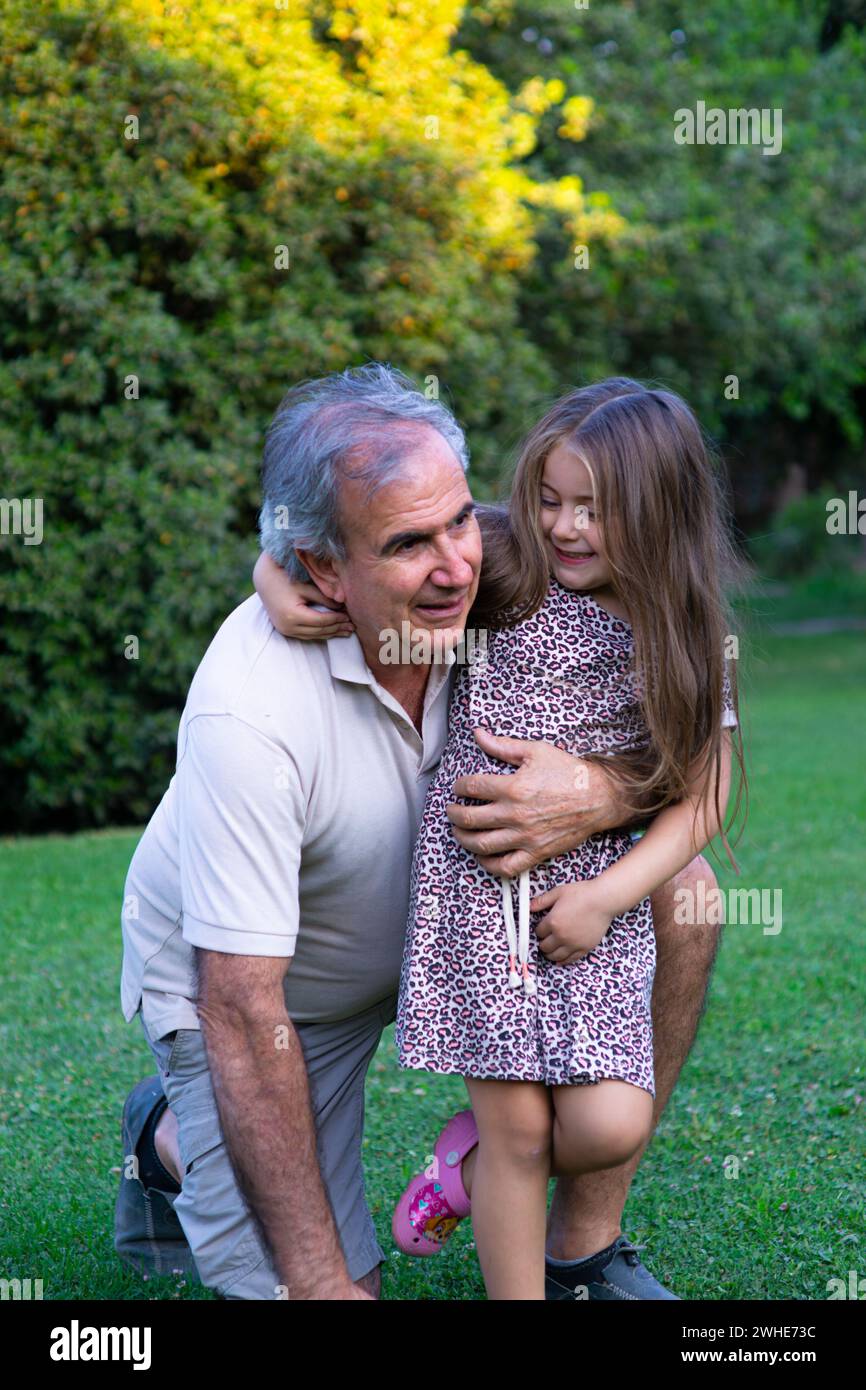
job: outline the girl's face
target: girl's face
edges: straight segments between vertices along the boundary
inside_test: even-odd
[[[540,514],[542,531],[552,573],[564,587],[590,591],[606,588],[611,582],[611,572],[606,559],[601,532],[595,517],[592,479],[586,464],[568,444],[559,441],[549,452],[543,470],[540,495]]]

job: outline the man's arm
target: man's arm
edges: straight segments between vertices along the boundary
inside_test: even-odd
[[[233,714],[205,714],[191,719],[178,775],[178,838],[184,940],[196,948],[200,977],[196,1002],[229,1157],[291,1299],[357,1299],[361,1293],[349,1281],[317,1162],[315,1133],[306,1068],[297,1035],[286,1010],[283,983],[300,932],[299,875],[306,820],[306,795],[292,752]]]
[[[466,807],[451,802],[446,809],[458,840],[491,873],[513,877],[539,863],[578,846],[591,835],[628,824],[630,815],[612,773],[595,762],[584,762],[548,743],[495,736],[478,727],[474,737],[483,751],[518,768],[516,773],[470,775],[455,780],[454,795],[486,801],[486,805]]]
[[[315,1130],[306,1065],[298,1036],[287,1014],[282,983],[291,958],[253,957],[196,949],[199,972],[198,1010],[222,1128],[234,1171],[291,1300],[370,1299],[350,1279],[318,1163]]]

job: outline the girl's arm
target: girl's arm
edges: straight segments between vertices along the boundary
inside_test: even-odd
[[[259,555],[253,573],[254,585],[273,625],[282,635],[307,640],[325,640],[331,637],[350,635],[355,629],[344,608],[326,597],[315,584],[292,581],[284,570],[265,551]],[[313,602],[330,608],[333,613],[320,613],[310,606]]]
[[[603,891],[614,916],[621,915],[685,868],[722,829],[711,793],[708,806],[701,798],[703,779],[694,772],[688,780],[690,789],[687,797],[660,812],[638,843],[595,881],[600,885],[604,879]],[[730,734],[725,730],[722,739],[719,802],[723,816],[729,794],[732,756]]]
[[[688,779],[689,795],[659,813],[641,840],[597,878],[560,886],[530,901],[533,912],[552,908],[535,930],[548,958],[560,963],[585,955],[600,943],[614,917],[621,916],[687,866],[722,829],[711,792],[708,805],[701,800],[704,774],[697,765]],[[730,789],[731,759],[731,736],[726,729],[722,738],[719,803],[723,817]]]

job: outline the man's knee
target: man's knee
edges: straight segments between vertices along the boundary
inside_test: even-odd
[[[713,902],[717,887],[713,871],[703,856],[699,856],[651,897],[657,945],[657,963],[652,992],[652,1018],[658,1045],[656,1077],[658,1114],[664,1106],[692,1044],[707,1004],[709,986],[720,938],[720,928],[707,905]]]
[[[381,1274],[380,1276],[381,1265],[376,1265],[373,1269],[356,1281],[356,1284],[375,1299],[379,1299],[381,1294]]]
[[[653,993],[653,1009],[672,992],[682,1000],[686,995],[696,1001],[697,1017],[701,1017],[706,1007],[710,982],[721,938],[720,916],[715,909],[718,899],[718,886],[714,872],[703,856],[697,856],[688,866],[651,896],[657,948],[657,967]]]
[[[703,856],[699,854],[682,871],[660,887],[651,898],[656,936],[660,943],[672,938],[681,941],[684,935],[696,938],[715,956],[720,934],[720,915],[717,909],[718,886],[714,871]]]

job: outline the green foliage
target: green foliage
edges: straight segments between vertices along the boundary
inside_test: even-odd
[[[836,489],[827,489],[815,494],[807,494],[791,502],[774,518],[771,529],[752,538],[750,545],[751,552],[761,572],[774,579],[801,579],[812,576],[829,575],[850,570],[858,551],[858,537],[846,534],[836,534],[828,530],[828,503],[841,495]]]
[[[866,260],[862,232],[866,162],[866,131],[860,118],[866,37],[853,22],[834,30],[836,41],[824,52],[819,45],[823,11],[807,0],[711,0],[701,5],[595,0],[583,11],[556,0],[483,0],[469,9],[461,37],[472,53],[512,88],[538,72],[595,102],[585,140],[576,145],[559,137],[555,119],[546,117],[527,167],[536,177],[576,175],[589,190],[604,189],[625,220],[624,234],[603,246],[590,245],[590,268],[579,272],[557,238],[545,238],[523,287],[524,320],[563,383],[616,372],[662,381],[687,396],[708,428],[727,444],[741,519],[763,519],[772,506],[774,489],[793,460],[805,465],[811,482],[862,477],[866,333]],[[708,107],[782,109],[781,153],[765,156],[758,145],[674,143],[674,114],[701,101]],[[737,375],[740,396],[725,397],[725,379]]]
[[[859,0],[816,8],[807,0],[712,0],[684,15],[674,0],[596,0],[584,11],[557,0],[290,0],[289,4],[211,0],[6,0],[0,56],[0,450],[3,498],[44,499],[43,544],[0,534],[0,758],[9,830],[141,821],[172,772],[177,717],[193,670],[219,622],[250,590],[262,431],[288,384],[373,358],[394,363],[452,403],[473,444],[473,485],[481,498],[495,491],[508,453],[552,395],[611,370],[662,381],[683,392],[728,449],[741,519],[764,520],[791,461],[804,467],[809,486],[855,487],[862,475],[866,353],[866,260],[861,233],[866,141],[859,115],[866,45]],[[674,112],[699,100],[722,106],[783,108],[784,149],[768,158],[756,147],[675,145]],[[791,543],[793,556],[823,543],[824,530]],[[590,268],[575,269],[576,245],[589,247]],[[740,396],[726,400],[724,382],[736,375]]]
[[[484,68],[449,48],[460,0],[431,0],[417,12],[379,0],[277,7],[239,0],[230,12],[214,0],[164,6],[153,0],[88,5],[14,0],[5,7],[0,92],[0,313],[0,440],[4,497],[44,500],[44,542],[30,547],[14,534],[0,537],[0,599],[5,615],[0,672],[0,742],[8,828],[138,821],[154,806],[172,771],[177,717],[190,677],[217,625],[251,589],[259,450],[264,428],[288,384],[371,358],[392,361],[453,399],[477,448],[480,482],[498,472],[500,439],[519,434],[533,396],[553,380],[540,352],[519,329],[516,273],[534,254],[530,200],[566,199],[561,220],[577,226],[585,210],[573,189],[543,186],[511,165],[532,143],[535,117],[512,106],[508,93]],[[424,125],[431,110],[439,122],[435,140]],[[130,635],[138,638],[138,659],[127,659]]]

